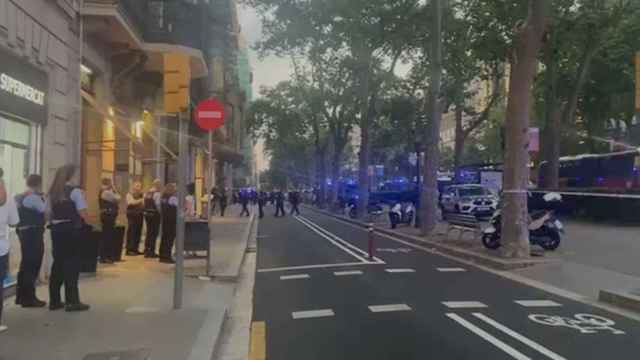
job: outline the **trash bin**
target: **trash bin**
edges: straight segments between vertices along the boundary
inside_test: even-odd
[[[102,235],[102,232],[97,230],[90,226],[85,226],[82,230],[82,240],[79,245],[80,269],[80,273],[95,273],[97,270],[97,266],[99,247]]]
[[[209,251],[209,223],[205,220],[203,221],[189,221],[185,223],[185,234],[184,251]]]

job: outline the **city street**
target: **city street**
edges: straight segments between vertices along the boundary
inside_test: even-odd
[[[370,261],[366,253],[368,235],[364,230],[317,213],[304,213],[301,217],[272,218],[272,209],[268,207],[266,217],[260,222],[258,232],[258,260],[255,290],[253,324],[255,328],[264,326],[267,359],[497,359],[636,359],[640,341],[640,323],[572,300],[542,291],[420,249],[402,242],[375,236],[376,257]],[[258,343],[262,340],[254,337],[251,342]]]

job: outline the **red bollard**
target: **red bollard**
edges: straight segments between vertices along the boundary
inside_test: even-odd
[[[374,227],[373,223],[369,223],[368,226],[368,252],[369,260],[372,261],[374,260],[374,240],[373,242],[374,234]]]

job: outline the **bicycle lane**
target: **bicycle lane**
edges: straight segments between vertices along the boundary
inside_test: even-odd
[[[470,328],[479,329],[527,355],[523,358],[542,359],[637,359],[640,348],[640,322],[617,315],[596,307],[553,294],[441,256],[431,254],[383,237],[376,237],[377,248],[412,248],[412,252],[378,253],[391,266],[413,267],[417,272],[415,280],[419,284],[427,277],[431,291],[413,293],[408,304],[418,310],[415,315],[420,316],[421,305],[432,303],[436,296],[440,300],[472,300],[483,305],[478,307],[450,308],[441,304],[442,316],[448,317],[451,323],[466,329],[468,336],[483,337]],[[366,232],[335,220],[318,215],[310,215],[311,219],[345,239],[361,246]],[[434,278],[433,271],[442,266],[466,270],[457,275],[445,272]],[[399,282],[395,284],[387,284],[387,291],[403,291],[412,285]]]

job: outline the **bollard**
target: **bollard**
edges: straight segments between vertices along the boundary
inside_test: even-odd
[[[373,242],[374,234],[374,224],[369,222],[368,227],[368,252],[369,260],[373,262],[374,256],[374,240]]]

